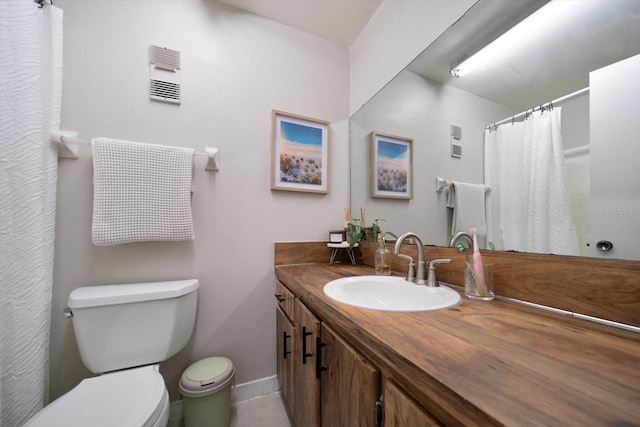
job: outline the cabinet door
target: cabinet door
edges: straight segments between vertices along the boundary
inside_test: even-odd
[[[321,415],[322,425],[326,427],[348,427],[357,426],[364,427],[375,427],[375,405],[380,395],[380,371],[362,356],[326,325],[321,326],[322,348],[318,351],[321,355]]]
[[[384,384],[384,393],[383,397],[384,403],[384,427],[397,427],[418,426],[422,427],[441,426],[441,424],[432,416],[420,407],[391,381],[385,379]]]
[[[293,393],[294,381],[295,335],[295,327],[279,307],[277,313],[277,376],[281,389],[282,396],[284,399],[291,418],[295,417],[295,394]]]
[[[282,284],[279,280],[276,284],[276,290],[275,297],[278,303],[278,306],[289,319],[293,322],[294,320],[294,305],[295,297],[291,291]]]
[[[320,337],[320,322],[315,316],[300,300],[296,299],[295,303],[296,347],[296,351],[294,367],[295,374],[294,384],[295,400],[295,427],[320,427],[320,382],[316,377],[316,338]]]

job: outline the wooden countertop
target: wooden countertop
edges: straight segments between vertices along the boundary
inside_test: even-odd
[[[323,288],[328,281],[346,276],[375,274],[373,268],[364,266],[316,264],[276,265],[276,276],[321,319],[329,324],[388,377],[401,384],[405,391],[446,425],[532,425],[621,426],[640,425],[640,334],[506,301],[480,302],[462,297],[461,303],[451,308],[432,312],[404,313],[384,312],[357,308],[332,300],[324,295]]]

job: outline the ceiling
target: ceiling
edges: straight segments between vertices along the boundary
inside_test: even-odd
[[[589,1],[573,0],[559,26],[543,28],[520,42],[517,50],[496,58],[489,66],[473,70],[461,78],[452,77],[449,72],[451,64],[462,55],[476,51],[529,14],[544,5],[549,0],[482,0],[417,58],[409,67],[412,71],[432,79],[514,108],[521,111],[547,102],[589,86],[589,72],[640,53],[640,0],[593,0]],[[480,42],[480,46],[475,46],[473,42]]]
[[[426,77],[520,110],[544,103],[588,86],[588,75],[590,71],[640,53],[640,0],[570,0],[575,7],[559,28],[544,28],[522,42],[522,46],[510,57],[497,58],[492,65],[481,70],[475,70],[461,78],[452,78],[449,73],[450,65],[462,55],[476,51],[525,17],[546,4],[549,0],[480,0],[452,27],[423,52],[408,68]],[[218,0],[218,1],[350,47],[383,0]]]
[[[314,35],[348,46],[352,44],[383,0],[218,0],[218,1],[270,19]]]

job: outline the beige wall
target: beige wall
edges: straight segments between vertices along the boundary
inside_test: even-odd
[[[59,160],[56,242],[51,340],[51,398],[57,398],[89,374],[80,361],[70,322],[61,316],[71,290],[82,285],[195,278],[201,281],[197,321],[193,338],[186,349],[162,366],[173,400],[178,399],[177,381],[182,370],[192,361],[212,355],[228,356],[237,368],[236,383],[275,375],[275,324],[273,242],[280,240],[326,240],[328,230],[341,226],[343,208],[348,206],[348,127],[349,61],[347,48],[211,1],[188,0],[180,1],[97,1],[59,0],[54,3],[64,10],[64,83],[61,128],[78,131],[83,138],[102,136],[191,147],[200,152],[206,145],[220,149],[220,172],[205,172],[203,159],[196,159],[193,200],[196,241],[189,242],[138,243],[108,247],[93,247],[90,235],[92,207],[92,168],[90,148],[81,146],[79,160]],[[271,112],[273,108],[331,121],[330,193],[326,195],[270,191],[270,162]],[[182,104],[178,106],[148,100],[148,46],[154,44],[182,51]]]
[[[414,59],[431,43],[450,26],[454,24],[477,0],[384,0],[350,48],[350,114],[353,114]]]

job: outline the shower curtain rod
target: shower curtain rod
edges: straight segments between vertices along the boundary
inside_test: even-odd
[[[554,105],[567,101],[583,94],[589,92],[590,87],[586,87],[577,91],[540,105],[524,111],[511,117],[506,118],[497,122],[492,123],[484,127],[487,130],[495,130],[499,126],[506,123],[513,122],[520,117],[527,116],[537,111],[543,111],[547,110],[552,109]]]

